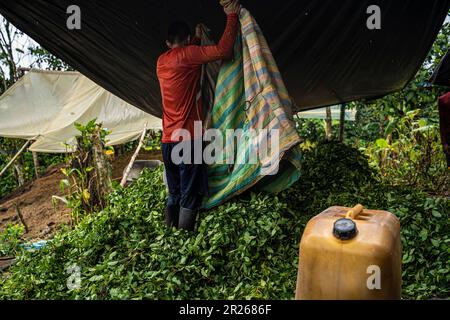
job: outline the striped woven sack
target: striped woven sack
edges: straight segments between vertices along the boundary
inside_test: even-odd
[[[208,151],[214,150],[216,161],[208,166],[209,196],[204,200],[203,208],[211,208],[251,188],[269,192],[279,192],[291,186],[300,176],[301,155],[299,146],[300,140],[293,121],[291,100],[274,59],[259,26],[249,12],[243,8],[240,14],[241,31],[238,36],[234,51],[234,59],[223,64],[220,70],[216,85],[214,102],[211,114],[211,128],[219,132],[221,139],[213,138]]]

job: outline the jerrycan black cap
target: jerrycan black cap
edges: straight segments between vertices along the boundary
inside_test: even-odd
[[[355,222],[351,219],[346,218],[342,218],[335,221],[333,228],[333,233],[335,237],[341,240],[349,240],[354,238],[357,234],[357,228]]]

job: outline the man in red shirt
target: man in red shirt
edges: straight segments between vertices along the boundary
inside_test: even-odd
[[[227,16],[227,23],[223,36],[217,45],[211,46],[204,46],[192,45],[190,28],[185,22],[175,22],[169,26],[167,44],[169,50],[160,56],[157,63],[157,74],[160,84],[163,106],[163,125],[162,150],[169,193],[168,201],[165,214],[166,224],[170,227],[174,226],[183,229],[194,230],[196,218],[196,212],[201,205],[203,197],[207,192],[207,178],[204,164],[194,163],[193,158],[203,157],[203,150],[201,155],[193,154],[194,149],[193,144],[202,139],[202,132],[197,132],[194,128],[195,122],[202,121],[203,116],[200,95],[200,82],[202,65],[210,62],[232,58],[234,45],[239,25],[238,16],[240,5],[237,0],[224,9]],[[191,152],[190,162],[184,160],[180,163],[174,160],[180,143],[189,144]]]

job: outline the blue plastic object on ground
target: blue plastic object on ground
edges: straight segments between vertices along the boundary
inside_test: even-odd
[[[47,245],[48,241],[44,240],[40,240],[32,243],[28,243],[21,245],[23,246],[25,250],[37,250],[41,249]]]

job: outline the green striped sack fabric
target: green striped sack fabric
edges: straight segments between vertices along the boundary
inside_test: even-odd
[[[240,14],[241,31],[235,44],[234,59],[223,63],[218,76],[213,107],[211,111],[211,122],[210,127],[220,133],[223,146],[216,149],[215,157],[216,161],[208,166],[209,196],[204,200],[203,208],[211,208],[251,188],[268,192],[278,192],[287,188],[300,178],[301,155],[299,146],[300,138],[295,128],[292,112],[292,103],[277,66],[260,28],[249,12],[243,8]],[[208,147],[213,149],[214,142]]]

